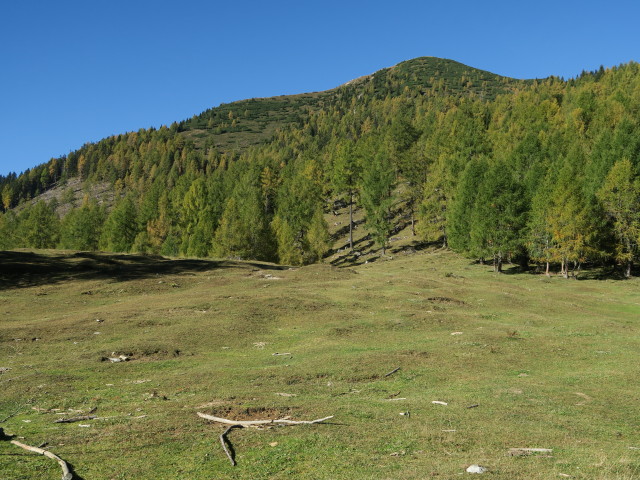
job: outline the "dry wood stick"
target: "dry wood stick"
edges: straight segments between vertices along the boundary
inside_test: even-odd
[[[241,426],[237,425],[230,425],[220,436],[220,441],[224,450],[225,453],[229,459],[232,465],[232,466],[236,466],[236,462],[231,453],[227,447],[226,442],[228,440],[226,437],[229,432],[234,428],[242,428]]]
[[[257,427],[263,425],[288,425],[311,424],[320,423],[329,419],[334,417],[330,416],[323,418],[310,421],[298,421],[283,419],[259,420],[246,420],[248,421],[233,420],[217,417],[199,412],[196,414],[202,418],[220,423],[239,426],[244,428],[249,427]]]
[[[553,451],[553,449],[541,448],[509,448],[509,455],[514,456],[518,456],[529,455],[539,453],[546,453],[551,454]]]
[[[97,416],[93,415],[83,415],[85,416],[80,416],[65,418],[60,418],[54,421],[54,423],[71,423],[75,422],[80,421],[90,420],[98,418]]]
[[[392,375],[393,374],[400,370],[401,367],[398,367],[388,373],[384,375],[384,379],[385,378]]]
[[[56,455],[46,450],[40,448],[27,445],[22,443],[15,440],[12,440],[9,442],[26,450],[34,452],[45,456],[54,460],[58,462],[62,469],[63,474],[62,476],[62,480],[72,480],[73,476],[66,462]]]
[[[233,466],[237,465],[231,452],[227,447],[227,441],[231,447],[231,445],[227,437],[228,433],[234,428],[246,428],[253,427],[258,428],[259,426],[272,424],[281,425],[288,425],[311,424],[320,423],[334,417],[330,416],[323,418],[310,421],[296,421],[284,419],[266,420],[240,421],[231,420],[206,414],[197,411],[197,415],[205,419],[228,425],[230,426],[221,434],[219,438],[225,453]]]

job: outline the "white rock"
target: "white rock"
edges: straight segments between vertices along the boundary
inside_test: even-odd
[[[479,465],[474,464],[474,465],[469,466],[466,470],[467,473],[483,473],[487,472],[487,468]]]

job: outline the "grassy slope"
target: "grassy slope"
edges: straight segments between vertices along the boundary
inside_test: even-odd
[[[291,270],[264,264],[184,260],[168,261],[133,256],[71,255],[54,252],[0,254],[0,366],[12,369],[0,375],[0,420],[15,412],[2,426],[34,446],[46,441],[86,479],[335,478],[456,478],[472,462],[490,467],[489,479],[550,479],[565,474],[577,479],[631,479],[640,477],[640,445],[638,370],[639,281],[568,281],[531,275],[492,275],[487,266],[478,266],[445,251],[426,250],[348,269],[320,265]],[[299,420],[335,415],[332,424],[231,432],[239,466],[230,467],[217,440],[223,428],[196,417],[197,410],[235,418],[290,416]],[[29,454],[0,441],[0,471],[5,479],[57,479],[60,468],[51,460]],[[71,424],[52,424],[62,411],[95,408],[103,419]],[[508,447],[553,447],[553,457],[509,457]],[[100,360],[113,352],[133,355],[132,362],[114,364]],[[386,379],[383,375],[397,366],[402,369]],[[435,400],[448,402],[447,407],[430,403]],[[290,352],[292,356],[272,356],[276,352]]]

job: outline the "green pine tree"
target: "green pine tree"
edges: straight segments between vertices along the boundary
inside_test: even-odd
[[[244,176],[227,201],[213,243],[213,254],[222,257],[238,257],[246,259],[273,260],[274,256],[274,251],[269,224],[269,220],[265,214],[264,204],[261,186],[253,171],[249,171]]]
[[[100,240],[100,249],[113,252],[129,252],[133,244],[138,233],[137,209],[134,201],[131,195],[127,195],[118,202],[107,218],[104,224]]]
[[[629,278],[631,275],[632,265],[638,254],[640,239],[640,177],[634,179],[633,166],[627,158],[615,163],[608,174],[601,189],[599,190],[598,195],[606,213],[611,220],[616,239],[615,258],[625,265],[625,277]]]
[[[361,200],[366,212],[366,227],[375,242],[382,250],[382,255],[386,253],[387,242],[392,227],[390,215],[390,211],[393,201],[392,192],[395,176],[390,160],[383,152],[379,152],[363,164],[363,168],[361,188]]]
[[[26,246],[36,248],[54,248],[58,242],[60,226],[60,220],[52,207],[44,201],[40,200],[35,204],[24,210],[20,215],[19,235],[21,239],[21,243]]]

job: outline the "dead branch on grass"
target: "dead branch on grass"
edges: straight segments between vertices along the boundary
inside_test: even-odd
[[[66,462],[56,455],[46,450],[40,448],[27,445],[22,443],[15,440],[11,440],[10,443],[29,451],[43,455],[54,460],[58,462],[62,469],[62,480],[72,480],[73,476]]]
[[[274,425],[281,425],[286,426],[306,424],[312,424],[321,423],[334,417],[330,416],[310,421],[297,421],[285,419],[261,420],[247,420],[243,421],[226,419],[221,417],[217,417],[199,412],[196,414],[202,418],[229,426],[219,437],[224,451],[233,466],[236,466],[236,462],[232,453],[233,448],[227,436],[232,429],[237,428],[259,428],[263,426]],[[229,448],[227,446],[228,442]]]
[[[82,415],[84,416],[80,416],[65,418],[60,418],[54,421],[54,423],[72,423],[74,422],[90,420],[98,418],[97,416],[93,415]]]
[[[388,377],[400,370],[401,367],[398,367],[384,375],[383,379],[384,378]]]
[[[255,420],[247,420],[243,421],[226,419],[221,417],[217,417],[199,412],[197,412],[197,415],[205,419],[224,424],[231,425],[236,425],[244,428],[249,427],[258,427],[266,425],[289,425],[312,424],[321,423],[334,417],[330,416],[310,421],[297,421],[285,419]]]
[[[524,456],[543,453],[550,454],[553,452],[553,449],[541,448],[510,448],[508,452],[510,456]]]
[[[227,437],[228,433],[235,428],[243,428],[238,425],[230,425],[220,436],[220,441],[222,445],[224,451],[230,461],[232,466],[236,466],[236,461],[230,450],[232,447],[230,442]],[[229,448],[227,448],[227,443],[229,443]]]

